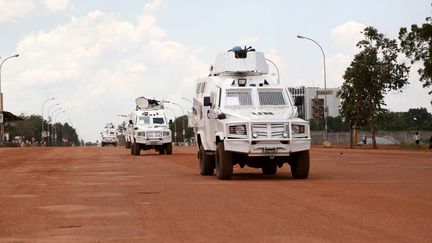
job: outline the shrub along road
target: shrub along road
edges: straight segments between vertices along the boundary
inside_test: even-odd
[[[311,170],[308,180],[293,180],[287,165],[279,169],[277,176],[263,176],[260,169],[242,169],[235,167],[232,181],[221,181],[211,176],[200,176],[195,147],[181,148],[175,146],[173,156],[142,152],[142,156],[131,156],[129,150],[120,147],[88,148],[10,148],[0,149],[0,242],[243,242],[430,242],[432,235],[432,151],[371,150],[334,148],[330,149],[316,148],[311,149]]]

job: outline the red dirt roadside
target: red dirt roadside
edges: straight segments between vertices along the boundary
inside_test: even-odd
[[[328,149],[314,147],[311,151],[311,170],[308,180],[293,180],[288,166],[279,169],[277,176],[264,176],[259,169],[241,169],[236,167],[232,181],[220,181],[211,176],[199,176],[196,148],[175,147],[173,156],[144,153],[140,156],[133,156],[124,148],[106,147],[105,148],[14,148],[0,149],[0,242],[432,242],[432,151],[381,150],[332,148]]]

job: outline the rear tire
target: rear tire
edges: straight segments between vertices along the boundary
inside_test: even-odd
[[[217,146],[215,160],[216,174],[217,178],[221,180],[230,180],[232,176],[233,172],[232,155],[232,153],[230,152],[225,151],[224,146],[224,142],[222,141],[217,144]]]
[[[261,168],[264,175],[275,175],[277,172],[277,163],[276,163],[273,161],[268,160],[266,161],[265,161]]]
[[[306,179],[308,176],[310,165],[310,163],[309,150],[305,151],[297,152],[291,155],[292,157],[290,164],[291,168],[291,172],[294,179]]]
[[[200,170],[200,174],[204,176],[211,176],[214,174],[215,164],[215,160],[214,156],[208,155],[206,155],[204,149],[202,145],[200,145],[199,148],[198,155]]]
[[[167,145],[166,143],[165,151],[167,155],[172,155],[173,149],[172,143],[168,143]]]

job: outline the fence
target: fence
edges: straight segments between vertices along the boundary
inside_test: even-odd
[[[414,143],[413,137],[416,131],[378,131],[375,137],[386,138],[389,140],[395,141],[397,143]],[[336,144],[350,144],[350,132],[328,132],[328,139],[331,143]],[[312,144],[320,144],[324,142],[325,138],[324,131],[311,131],[311,136]],[[428,144],[430,139],[432,135],[432,131],[418,131],[420,135],[421,139],[421,143]],[[358,143],[360,143],[361,137],[364,133],[369,140],[371,136],[370,131],[358,131]]]

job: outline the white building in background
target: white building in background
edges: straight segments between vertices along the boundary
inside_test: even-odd
[[[324,88],[312,87],[306,87],[302,86],[302,87],[293,88],[289,88],[294,100],[296,101],[299,114],[299,117],[306,120],[315,119],[322,119],[324,116],[324,100],[325,92]],[[327,97],[328,117],[335,117],[339,116],[340,100],[336,95],[339,88],[327,88]]]

